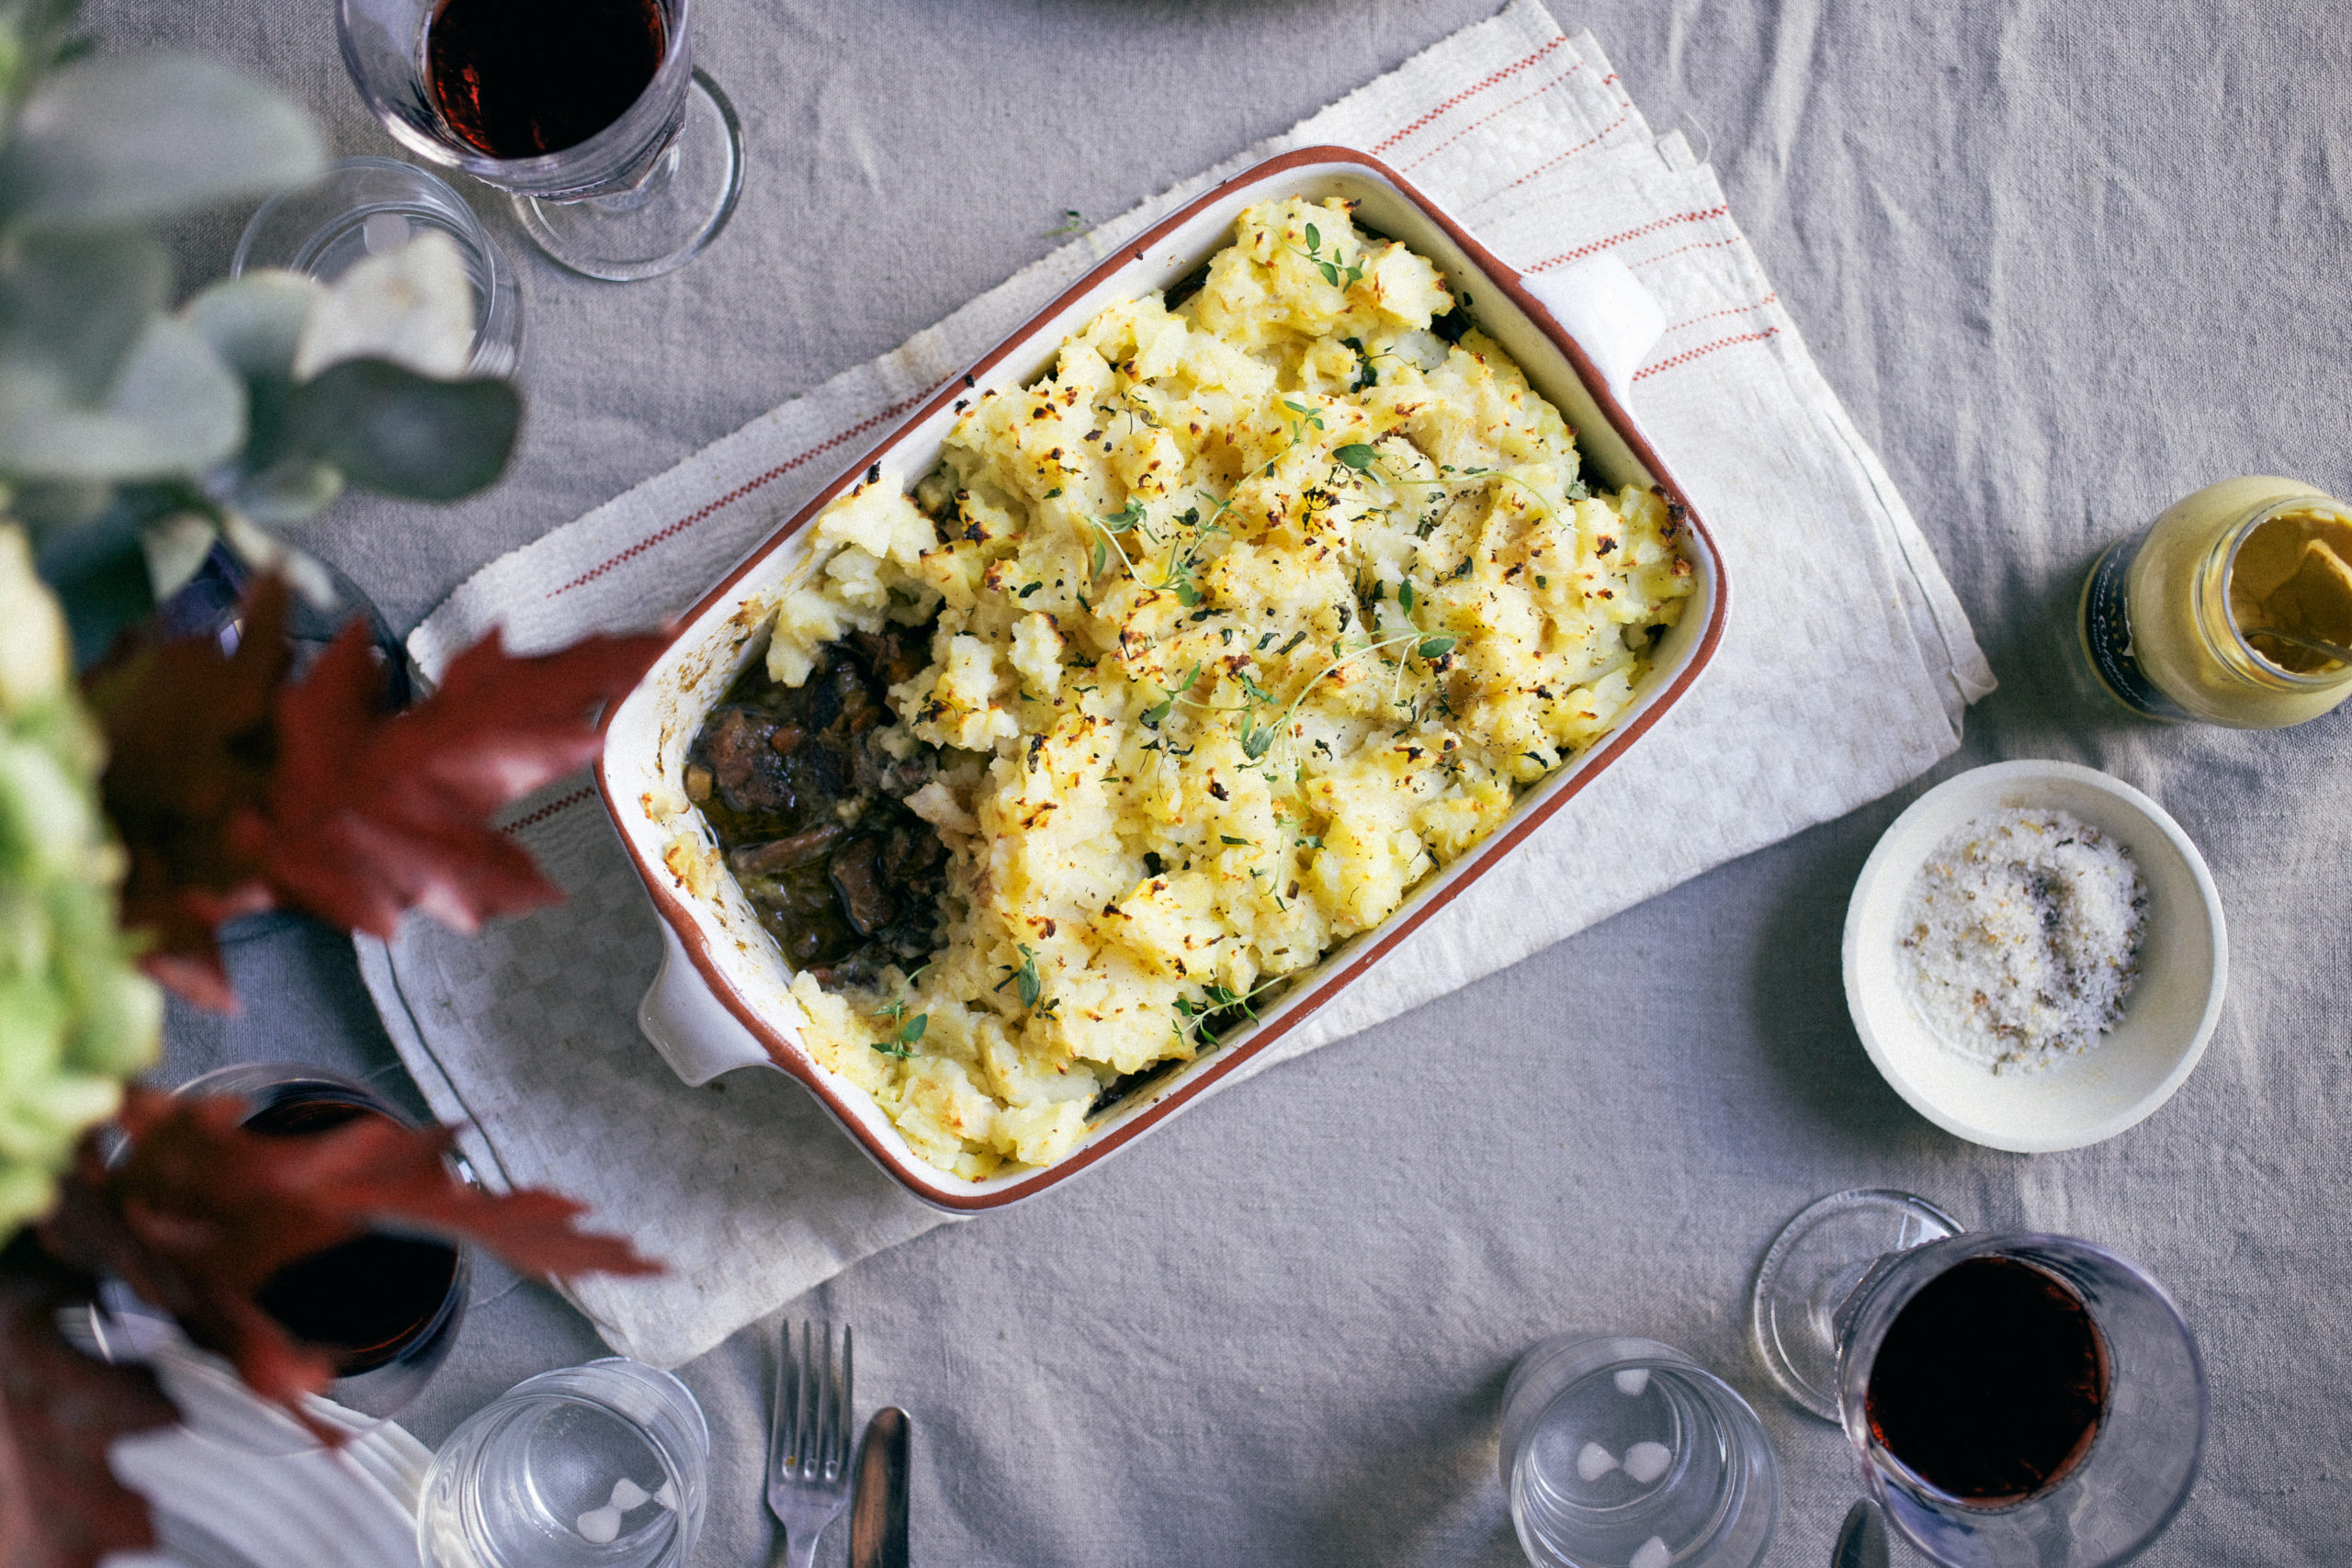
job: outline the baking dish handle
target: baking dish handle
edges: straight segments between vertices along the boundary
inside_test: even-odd
[[[1657,301],[1621,259],[1602,253],[1554,276],[1521,275],[1520,282],[1553,316],[1599,368],[1620,406],[1626,405],[1633,374],[1665,331],[1666,317]]]
[[[665,947],[662,966],[640,1003],[637,1018],[641,1032],[686,1086],[697,1088],[722,1073],[741,1066],[772,1065],[765,1048],[714,995],[686,953],[675,931],[665,921],[661,926]]]

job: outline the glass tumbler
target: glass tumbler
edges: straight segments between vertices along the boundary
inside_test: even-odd
[[[731,216],[741,192],[743,159],[740,126],[727,96],[692,62],[692,0],[642,0],[662,27],[662,52],[648,85],[617,118],[581,141],[537,156],[498,157],[458,132],[438,103],[430,80],[426,34],[452,0],[337,0],[338,36],[348,72],[365,101],[401,146],[430,162],[463,172],[509,194],[524,229],[553,260],[584,276],[618,282],[649,278],[681,267],[715,240]],[[555,7],[514,6],[511,27],[547,29]],[[501,0],[473,0],[471,12],[496,19]]]
[[[248,221],[231,265],[232,277],[255,268],[283,268],[331,285],[361,260],[403,247],[420,229],[439,231],[456,244],[475,295],[475,333],[467,375],[501,378],[514,373],[520,359],[521,323],[514,270],[457,190],[427,170],[391,159],[358,155],[331,164],[318,181],[270,197]]]
[[[424,1483],[418,1514],[419,1558],[427,1568],[673,1568],[688,1561],[704,1517],[710,1434],[692,1392],[672,1375],[628,1359],[610,1358],[529,1378],[463,1423],[442,1447]]]
[[[1838,1311],[1838,1404],[1842,1426],[1861,1463],[1866,1487],[1903,1534],[1936,1562],[1956,1568],[2105,1568],[2133,1557],[2156,1538],[2184,1505],[2195,1480],[2207,1424],[2207,1395],[2200,1356],[2189,1328],[2166,1292],[2134,1263],[2093,1244],[2060,1236],[2014,1232],[1954,1235],[1884,1258]],[[2108,1391],[2086,1451],[2042,1489],[2020,1499],[1984,1506],[1940,1491],[1889,1450],[1872,1428],[1866,1404],[1874,1364],[1894,1322],[1919,1292],[1962,1262],[1990,1257],[2024,1264],[2061,1281],[2086,1309],[2104,1356]]]
[[[1532,1563],[1552,1568],[1753,1568],[1770,1546],[1780,1508],[1777,1457],[1756,1414],[1736,1392],[1679,1351],[1656,1341],[1630,1337],[1566,1335],[1542,1342],[1522,1357],[1505,1387],[1500,1434],[1500,1471],[1519,1540]]]

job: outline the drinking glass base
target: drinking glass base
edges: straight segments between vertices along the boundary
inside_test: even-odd
[[[513,206],[526,231],[549,257],[576,273],[606,281],[636,281],[672,272],[699,254],[722,231],[734,211],[742,186],[743,152],[739,120],[727,96],[703,71],[695,69],[687,94],[684,123],[677,136],[637,187],[614,194],[560,202],[515,196]]]
[[[1836,1313],[1880,1258],[1961,1233],[1962,1225],[1925,1199],[1890,1190],[1857,1189],[1825,1197],[1798,1213],[1776,1235],[1758,1268],[1752,1298],[1753,1345],[1766,1371],[1794,1403],[1825,1420],[1838,1422]]]

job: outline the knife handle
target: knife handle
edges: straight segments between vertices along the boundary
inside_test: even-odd
[[[850,1568],[910,1568],[910,1420],[904,1410],[892,1405],[876,1412],[868,1424],[859,1452],[850,1514]]]

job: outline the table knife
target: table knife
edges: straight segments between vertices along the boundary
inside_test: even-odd
[[[878,1411],[868,1424],[858,1457],[850,1516],[849,1568],[910,1568],[909,1497],[910,1421],[904,1410],[892,1406]]]

